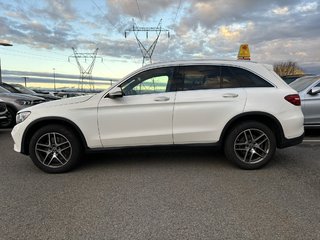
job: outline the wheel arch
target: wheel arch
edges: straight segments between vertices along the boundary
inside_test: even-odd
[[[256,121],[264,124],[270,128],[274,134],[276,139],[276,143],[277,147],[281,147],[285,139],[284,133],[281,124],[277,118],[272,115],[268,113],[256,111],[254,112],[248,112],[240,114],[232,118],[225,126],[221,134],[219,142],[223,144],[224,143],[229,131],[234,127],[241,122],[250,121]]]
[[[49,124],[62,125],[70,130],[71,129],[77,136],[80,140],[80,144],[86,149],[88,148],[86,140],[82,132],[78,126],[72,121],[68,119],[61,117],[44,117],[46,118],[41,118],[36,120],[29,125],[25,131],[22,138],[21,149],[21,153],[28,155],[29,153],[29,147],[30,141],[34,132],[38,129]]]
[[[17,107],[10,103],[6,102],[5,103],[7,107],[8,108],[9,108],[15,112],[17,113],[18,111]]]
[[[8,114],[12,115],[12,121],[10,122],[8,122],[8,117],[4,124],[2,122],[2,126],[9,127],[13,127],[16,123],[16,115],[18,111],[17,107],[10,103],[6,102],[5,102],[7,110],[6,114]]]

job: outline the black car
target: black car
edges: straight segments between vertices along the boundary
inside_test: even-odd
[[[5,102],[0,99],[0,126],[1,128],[2,124],[6,122],[7,120],[7,108]]]
[[[34,91],[30,89],[19,84],[14,84],[0,83],[0,86],[4,88],[13,93],[17,93],[30,95],[39,97],[43,98],[47,101],[62,99],[59,97],[48,94],[45,94],[37,93]]]

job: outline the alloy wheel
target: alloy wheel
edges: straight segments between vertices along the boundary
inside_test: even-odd
[[[63,135],[59,133],[55,132],[51,132],[42,135],[38,140],[35,145],[35,153],[39,161],[44,165],[51,168],[56,168],[61,167],[68,163],[72,155],[72,147],[70,141]]]
[[[269,152],[270,148],[270,140],[266,134],[262,131],[258,129],[252,129],[254,128],[250,129],[247,129],[239,133],[234,142],[234,151],[237,157],[243,162],[247,164],[255,164],[260,162],[264,160],[267,156]]]

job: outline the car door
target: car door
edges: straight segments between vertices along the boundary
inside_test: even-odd
[[[173,67],[160,68],[143,71],[128,79],[120,85],[123,93],[123,97],[112,99],[107,96],[103,97],[99,103],[98,110],[98,122],[101,140],[103,147],[131,146],[146,145],[173,144],[172,131],[172,118],[175,95],[175,92],[170,92],[170,86],[174,69]]]
[[[315,124],[319,125],[320,123],[320,94],[310,94],[309,90],[313,89],[313,91],[315,91],[320,89],[320,81],[316,82],[313,86],[303,93],[302,100],[302,108],[304,116],[304,124],[307,125],[311,125]]]
[[[222,86],[223,82],[228,80],[221,77],[221,68],[218,66],[204,66],[200,65],[196,66],[181,66],[175,77],[177,87],[177,92],[174,110],[173,125],[174,144],[199,143],[210,143],[218,141],[223,128],[230,119],[243,111],[246,99],[246,93],[242,88],[230,86],[223,88]]]

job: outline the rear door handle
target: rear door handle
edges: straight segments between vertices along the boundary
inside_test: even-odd
[[[161,102],[170,100],[170,98],[165,96],[159,96],[161,97],[156,97],[154,100],[154,101]]]
[[[224,96],[222,97],[227,98],[234,98],[238,97],[238,94],[232,93],[227,93],[222,95]]]

